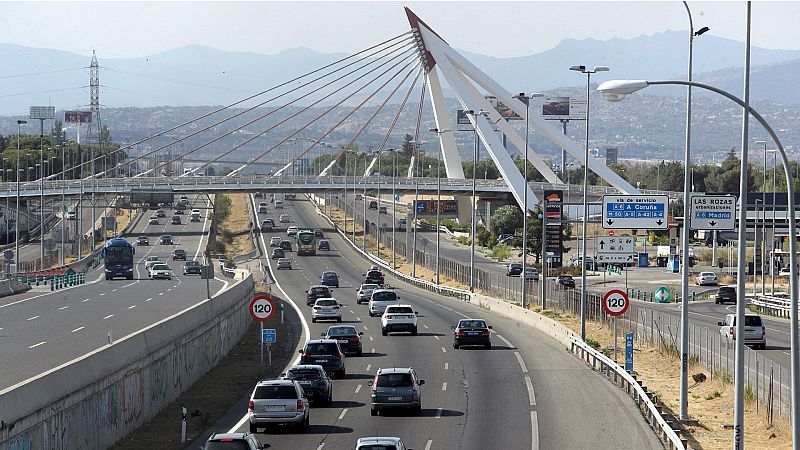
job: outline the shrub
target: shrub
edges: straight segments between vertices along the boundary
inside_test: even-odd
[[[712,400],[721,396],[721,393],[718,391],[714,391],[713,393],[709,393],[705,398],[705,400]]]
[[[589,345],[595,349],[600,349],[601,346],[599,342],[596,340],[592,338],[587,336],[585,342]]]
[[[495,246],[492,252],[492,258],[496,259],[499,261],[503,261],[509,258],[511,253],[510,248],[506,245],[500,244]]]

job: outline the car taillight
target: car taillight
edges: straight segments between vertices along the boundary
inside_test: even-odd
[[[731,326],[729,330],[730,335],[733,336],[734,334],[734,326]]]
[[[460,336],[466,334],[463,331],[459,330],[458,329],[455,333],[455,334]]]
[[[255,410],[254,409],[254,401],[252,400],[250,400],[248,404],[248,409],[251,411]]]
[[[303,401],[300,399],[298,399],[296,405],[296,409],[298,410],[302,410],[303,408]]]
[[[360,339],[356,336],[351,336],[349,339],[350,342],[358,342],[359,340]]]
[[[385,317],[388,319],[393,319],[394,316],[390,314],[386,314]]]
[[[307,353],[303,353],[305,354],[302,354],[302,358],[308,358],[312,357],[312,355]]]
[[[483,336],[489,336],[490,334],[489,330],[483,330],[482,333]]]

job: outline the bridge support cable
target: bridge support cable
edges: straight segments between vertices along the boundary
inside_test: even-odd
[[[280,145],[307,128],[312,124],[335,109],[340,106],[355,95],[386,75],[402,63],[406,64],[374,91],[367,99],[371,99],[374,95],[388,84],[399,75],[407,71],[416,62],[416,58],[410,58],[410,59],[397,62],[392,66],[360,87],[354,92],[341,100],[320,114],[305,125],[292,133],[277,144],[274,145],[259,155],[253,158],[247,163],[239,167],[229,174],[229,176],[234,175],[251,164],[258,161]],[[351,115],[367,101],[365,100],[336,125],[325,133],[322,137],[316,140],[306,152],[315,146],[326,136]]]
[[[365,104],[393,79],[402,72],[402,70],[394,76],[353,109],[343,118],[320,137],[313,142],[310,147],[295,157],[290,164],[294,164],[294,162],[306,155],[315,147],[329,134],[337,128],[354,113]],[[377,115],[396,93],[402,85],[406,83],[411,74],[420,66],[419,61],[412,69],[407,72],[405,76],[392,91],[356,133],[345,148],[349,147],[355,140],[372,122]],[[412,88],[422,71],[417,69],[417,76],[411,88]],[[278,176],[287,167],[285,167],[273,176]]]
[[[368,60],[368,62],[332,80],[289,102],[271,110],[242,125],[223,134],[187,152],[161,164],[153,170],[169,165],[216,142],[237,132],[252,124],[284,109],[346,78],[351,75],[392,55],[398,53],[395,57],[379,65],[375,68],[350,82],[354,82],[373,71],[410,52],[411,48],[407,45],[393,50],[388,53],[377,58]],[[328,99],[348,86],[346,85],[326,95],[312,104],[301,109],[285,119],[250,138],[213,159],[202,166],[193,169],[190,173],[183,174],[179,176],[186,176],[220,159],[281,125],[303,113],[322,101]],[[281,97],[310,84],[309,82],[278,97]],[[130,163],[135,160],[126,162]]]
[[[369,57],[363,55],[377,49],[388,45],[387,48],[397,44],[405,43],[410,40],[410,32],[405,32],[355,53],[339,59],[323,66],[257,93],[231,103],[169,128],[132,143],[123,146],[107,155],[102,155],[83,162],[70,170],[81,169],[84,165],[89,164],[105,156],[127,150],[156,138],[157,138],[223,111],[227,110],[253,99],[284,87],[289,86],[293,83],[315,74],[329,69],[350,60],[354,59],[361,60]],[[350,63],[343,67],[326,74],[317,79],[323,78],[344,68],[354,63]],[[187,139],[184,137],[179,140]]]
[[[414,142],[412,149],[408,173],[408,178],[412,178],[414,174],[414,169],[419,150],[419,139],[421,119],[424,105],[424,101],[426,93],[428,87],[427,82],[427,76],[424,81],[420,97],[419,106],[417,114],[417,119],[415,127]]]

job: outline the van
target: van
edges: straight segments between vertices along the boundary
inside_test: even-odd
[[[199,222],[200,220],[200,216],[201,214],[199,209],[193,209],[190,216],[192,222]]]
[[[283,209],[283,201],[281,200],[275,200],[275,208],[278,209]]]

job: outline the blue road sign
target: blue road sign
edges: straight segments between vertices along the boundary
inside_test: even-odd
[[[669,199],[666,195],[605,195],[603,199],[603,218],[602,227],[609,229],[668,229],[668,211],[667,207]]]
[[[262,344],[271,344],[276,342],[277,338],[276,329],[262,329]]]
[[[633,332],[627,332],[625,338],[626,338],[625,359],[625,370],[629,372],[633,372],[633,341],[634,343],[633,336]]]

